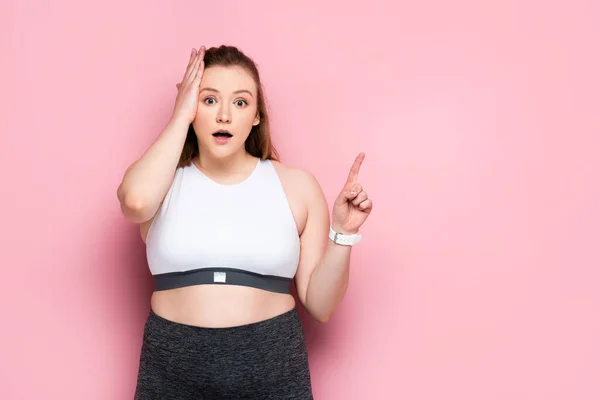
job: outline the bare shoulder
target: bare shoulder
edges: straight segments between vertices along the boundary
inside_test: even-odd
[[[307,225],[309,214],[314,214],[315,208],[319,210],[326,210],[327,206],[324,195],[316,178],[313,174],[304,169],[287,165],[279,161],[271,160],[273,166],[278,175],[288,200],[298,228],[298,233],[302,236]]]
[[[321,194],[322,190],[318,181],[314,174],[307,170],[298,167],[287,165],[279,161],[271,160],[271,161],[283,184],[291,190],[297,191],[298,194],[300,194],[312,196]]]

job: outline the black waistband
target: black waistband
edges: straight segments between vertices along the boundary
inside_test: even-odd
[[[165,290],[194,285],[203,284],[223,284],[247,286],[258,288],[269,291],[288,294],[290,293],[290,286],[292,279],[273,275],[264,275],[239,269],[229,268],[203,268],[188,271],[158,274],[154,275],[156,291]]]

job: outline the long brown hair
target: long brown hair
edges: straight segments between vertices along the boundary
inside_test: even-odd
[[[255,62],[236,47],[232,46],[221,45],[220,47],[212,47],[206,50],[204,57],[205,69],[212,66],[238,66],[243,68],[252,76],[257,88],[257,111],[261,120],[258,125],[252,127],[251,131],[245,143],[245,148],[248,153],[263,160],[268,159],[279,161],[279,155],[272,142],[265,94]],[[199,152],[197,138],[192,124],[190,124],[178,166],[185,166],[189,165],[194,157],[198,156]]]

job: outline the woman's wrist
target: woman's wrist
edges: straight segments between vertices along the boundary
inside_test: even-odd
[[[343,228],[341,225],[335,223],[331,225],[331,229],[337,233],[347,235],[354,234],[358,233],[358,229],[354,230],[351,230]]]

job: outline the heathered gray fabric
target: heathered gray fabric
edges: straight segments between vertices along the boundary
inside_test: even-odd
[[[223,328],[196,327],[167,320],[150,311],[145,325],[140,358],[135,400],[168,400],[172,399],[217,400],[223,399],[250,400],[290,399],[313,400],[306,345],[301,321],[296,308],[268,320],[241,326]]]

